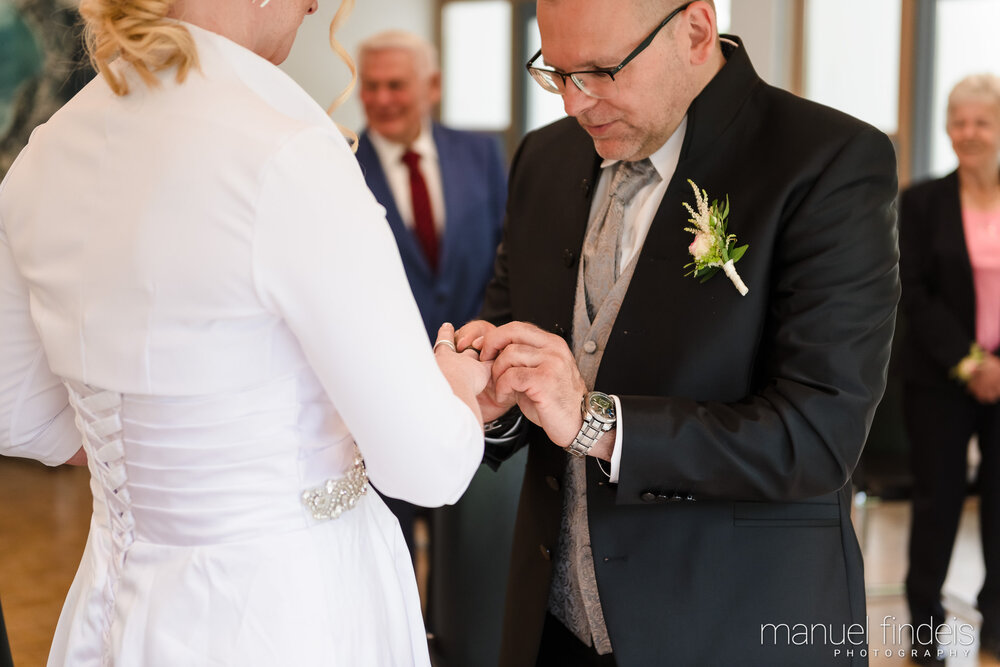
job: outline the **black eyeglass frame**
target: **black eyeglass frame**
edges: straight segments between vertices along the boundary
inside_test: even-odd
[[[590,70],[583,70],[564,73],[554,69],[548,68],[534,67],[533,63],[542,55],[542,49],[538,50],[526,64],[529,75],[533,70],[561,76],[565,89],[567,77],[571,79],[582,92],[586,92],[577,82],[573,75],[584,74],[601,74],[606,75],[614,82],[615,76],[619,72],[651,44],[660,30],[666,26],[672,19],[692,5],[696,0],[691,0],[675,9],[630,53],[616,66],[612,68],[601,68]]]

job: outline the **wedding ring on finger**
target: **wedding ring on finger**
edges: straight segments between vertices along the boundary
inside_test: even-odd
[[[440,339],[435,342],[433,347],[433,351],[436,352],[437,348],[443,345],[448,347],[454,352],[458,352],[454,342],[446,339]]]

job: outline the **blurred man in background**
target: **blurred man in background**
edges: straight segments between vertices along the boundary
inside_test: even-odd
[[[506,196],[506,168],[495,138],[448,128],[431,120],[432,109],[441,99],[441,81],[436,48],[420,37],[400,30],[376,34],[360,44],[358,56],[360,95],[368,127],[361,133],[357,155],[369,187],[385,209],[411,288],[432,341],[442,321],[461,324],[477,317],[492,270],[501,229]],[[486,470],[472,484],[459,505],[434,511],[433,534],[428,555],[432,570],[449,573],[448,578],[430,578],[428,629],[438,635],[435,649],[440,663],[460,665],[480,662],[471,652],[494,651],[498,643],[502,583],[491,583],[492,576],[478,576],[480,569],[506,569],[516,498],[517,473],[510,476],[512,489],[506,494],[496,486],[505,482]],[[415,556],[414,517],[430,515],[430,511],[396,499],[384,499],[400,521],[411,555]],[[462,517],[481,516],[484,503],[496,512],[498,506],[507,506],[510,526],[492,524],[488,530],[471,530]]]

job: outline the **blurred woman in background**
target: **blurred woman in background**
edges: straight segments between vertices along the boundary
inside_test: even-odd
[[[441,328],[442,344],[432,353],[383,211],[368,190],[349,146],[324,111],[275,65],[286,58],[303,17],[316,11],[316,0],[82,0],[92,57],[102,74],[37,130],[0,187],[0,451],[54,463],[87,460],[92,476],[94,512],[86,551],[64,607],[49,658],[49,665],[429,665],[413,569],[397,522],[376,494],[366,493],[368,476],[387,494],[432,507],[457,500],[482,460],[482,421],[475,398],[490,374],[474,353],[456,354],[450,324]]]
[[[983,618],[980,654],[1000,655],[1000,404],[1000,241],[1000,78],[985,74],[966,77],[951,90],[947,111],[947,131],[958,160],[958,170],[942,178],[915,185],[902,194],[900,206],[900,264],[903,289],[901,307],[906,323],[906,335],[902,345],[903,405],[914,479],[913,506],[906,591],[916,635],[914,644],[925,649],[917,662],[944,662],[935,649],[934,629],[947,620],[940,600],[967,489],[967,454],[970,437],[977,436],[982,457],[978,475],[981,529],[986,577],[978,599]]]

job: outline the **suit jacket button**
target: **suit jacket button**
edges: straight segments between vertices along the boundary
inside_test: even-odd
[[[551,560],[551,550],[543,545],[539,545],[540,552],[542,556],[546,561]]]
[[[575,262],[576,256],[575,252],[568,248],[564,249],[562,257],[564,263],[567,268],[572,268]]]
[[[658,502],[667,502],[671,501],[672,497],[669,495],[663,494],[659,494],[655,497]]]
[[[648,491],[641,494],[640,497],[641,500],[648,503],[655,502],[657,498],[657,496],[651,492]]]
[[[561,487],[557,478],[551,475],[545,477],[546,484],[554,491],[558,491]]]

